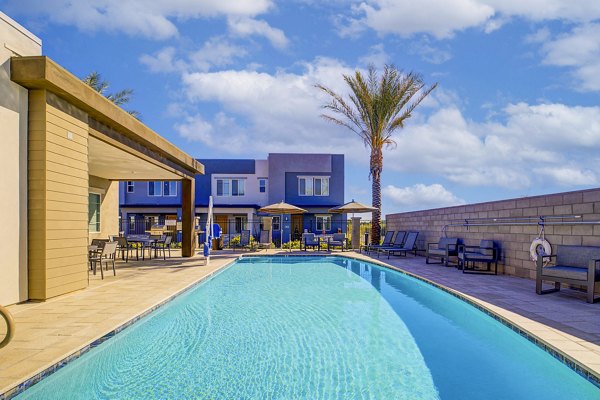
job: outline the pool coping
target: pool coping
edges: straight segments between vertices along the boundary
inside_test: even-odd
[[[481,302],[483,301],[418,275],[378,260],[364,258],[355,256],[351,254],[281,254],[267,255],[250,254],[246,255],[242,255],[238,258],[265,257],[329,257],[346,258],[362,262],[366,262],[390,269],[408,276],[431,285],[465,302],[481,311],[512,330],[547,353],[594,385],[600,389],[600,374],[586,366],[579,361],[563,352],[518,324],[499,314]]]
[[[3,393],[0,393],[0,400],[8,400],[13,398],[59,370],[71,362],[79,358],[86,353],[142,319],[158,309],[201,284],[212,279],[234,264],[240,257],[236,257],[225,264],[216,270],[202,277],[154,304],[132,318],[124,322],[108,332],[90,341],[83,346],[75,350],[65,357],[27,378],[26,378]]]
[[[374,264],[400,273],[431,285],[467,303],[488,315],[512,330],[535,345],[584,378],[600,389],[600,375],[587,367],[577,360],[551,345],[509,319],[499,314],[485,305],[482,301],[456,290],[410,272],[381,261],[349,254],[295,254],[242,254],[226,263],[221,267],[149,307],[134,317],[126,321],[115,328],[93,340],[56,362],[22,381],[0,395],[0,400],[12,399],[37,383],[56,372],[69,363],[79,358],[86,353],[158,309],[201,284],[207,282],[230,267],[237,261],[244,258],[261,258],[265,257],[274,258],[313,258],[317,257],[344,258]]]

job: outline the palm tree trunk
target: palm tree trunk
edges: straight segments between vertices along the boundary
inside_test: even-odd
[[[381,219],[381,180],[380,182],[383,161],[382,158],[382,148],[378,149],[372,149],[370,160],[370,169],[372,180],[372,207],[376,207],[376,210],[372,212],[371,239],[371,243],[379,246],[381,233],[380,227]]]

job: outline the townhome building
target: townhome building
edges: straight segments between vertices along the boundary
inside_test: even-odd
[[[344,204],[344,155],[330,154],[269,153],[266,159],[197,159],[205,168],[205,175],[196,175],[196,217],[198,229],[202,230],[207,219],[209,196],[213,197],[213,215],[226,239],[248,229],[256,236],[264,225],[265,217],[269,220],[274,242],[299,239],[302,232],[332,233],[340,230],[346,232],[345,216],[330,214],[329,209]],[[179,183],[174,181],[128,181],[120,184],[121,229],[123,233],[139,233],[151,230],[154,225],[175,233],[181,216]],[[282,201],[301,207],[308,212],[298,215],[269,215],[259,212],[260,207]]]

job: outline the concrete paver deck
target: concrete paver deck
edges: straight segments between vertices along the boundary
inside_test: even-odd
[[[0,351],[0,396],[14,387],[164,301],[222,268],[238,257],[239,253],[224,251],[211,257],[210,265],[206,265],[201,257],[186,259],[177,256],[166,260],[158,259],[118,264],[116,278],[109,269],[102,281],[99,275],[90,275],[90,285],[87,289],[55,298],[43,303],[31,302],[9,306],[17,326],[15,337],[9,345]],[[559,352],[578,361],[600,379],[600,304],[587,304],[583,293],[568,289],[557,293],[541,296],[535,294],[535,281],[508,276],[488,276],[463,274],[456,269],[437,265],[427,265],[422,257],[372,258],[363,254],[335,252],[337,254],[383,262],[462,293],[467,297],[534,335]],[[256,254],[277,254],[276,249]]]

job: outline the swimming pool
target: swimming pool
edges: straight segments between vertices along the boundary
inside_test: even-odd
[[[384,399],[566,399],[599,399],[600,392],[595,386],[519,335],[470,305],[428,284],[383,267],[342,257],[248,257],[240,260],[209,281],[184,294],[24,392],[18,398],[31,399],[118,398],[313,399],[347,398]]]

